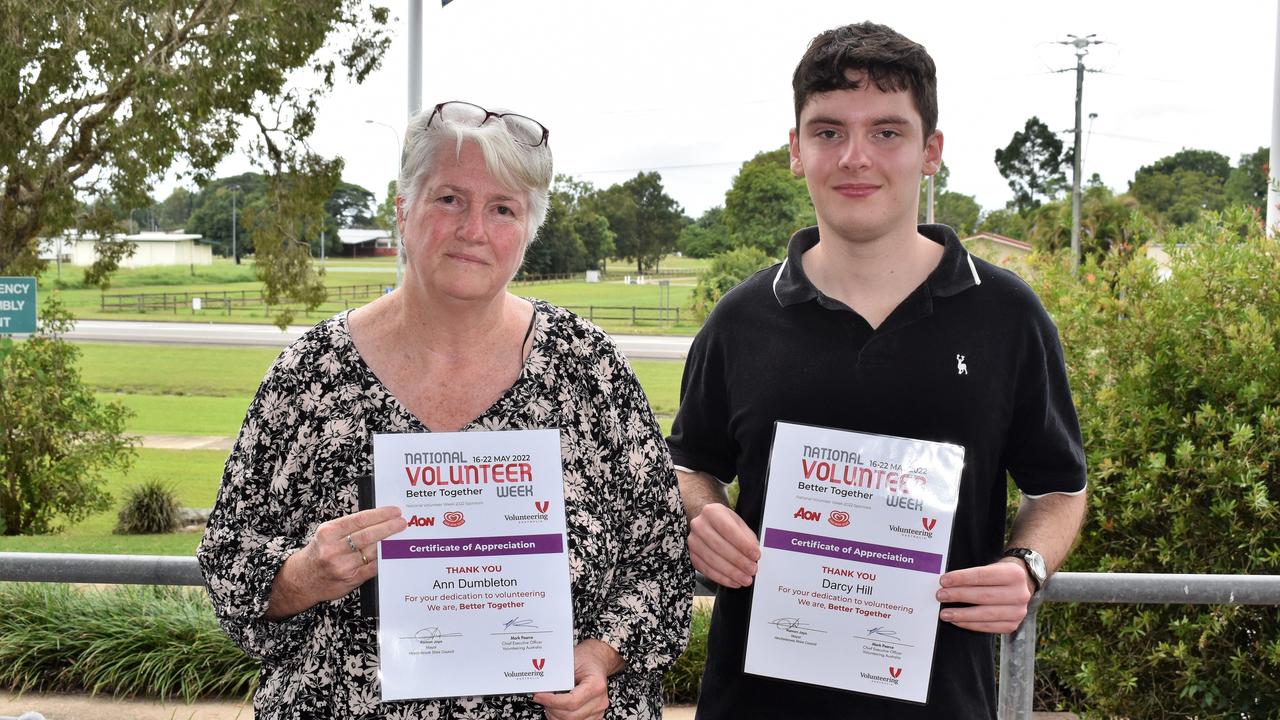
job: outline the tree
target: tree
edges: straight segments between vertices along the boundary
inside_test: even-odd
[[[995,155],[996,166],[1015,194],[1014,205],[1019,212],[1038,207],[1042,198],[1050,199],[1065,187],[1066,179],[1062,164],[1072,159],[1064,152],[1063,143],[1042,121],[1033,116],[1027,120],[1022,131],[1015,132],[1010,142],[1005,148],[996,150]]]
[[[1155,236],[1151,222],[1142,217],[1136,201],[1130,196],[1116,196],[1106,186],[1094,185],[1084,190],[1081,205],[1081,244],[1082,254],[1104,255],[1114,249],[1128,254]],[[1052,252],[1070,247],[1072,212],[1070,200],[1065,198],[1044,205],[1024,215],[1026,229],[1022,239],[1031,244],[1037,251]]]
[[[1269,179],[1269,162],[1270,148],[1260,147],[1257,151],[1242,155],[1237,166],[1230,171],[1225,188],[1227,202],[1242,204],[1253,209],[1265,216],[1265,211]]]
[[[38,238],[71,229],[99,235],[100,262],[87,274],[98,280],[113,271],[127,244],[108,242],[117,219],[109,213],[78,211],[109,195],[125,208],[150,207],[147,189],[180,159],[196,179],[204,179],[235,146],[243,119],[251,120],[259,133],[248,145],[272,174],[294,174],[315,164],[305,159],[304,141],[314,129],[318,97],[332,88],[339,65],[358,83],[378,65],[390,40],[385,27],[389,11],[354,0],[316,0],[304,3],[280,3],[269,0],[209,0],[197,3],[144,4],[126,0],[25,2],[0,0],[0,17],[6,18],[6,41],[0,45],[0,186],[0,275],[35,274],[42,266],[37,253]],[[313,90],[303,90],[288,81],[291,72],[308,69],[318,80]],[[298,276],[282,268],[276,278]]]
[[[685,256],[696,258],[708,258],[731,249],[732,245],[731,235],[724,220],[724,207],[714,206],[706,211],[694,222],[688,225],[682,230],[677,242],[677,249]]]
[[[192,199],[193,211],[184,228],[190,232],[202,235],[204,239],[214,244],[224,256],[231,257],[233,250],[232,223],[233,197],[234,193],[236,230],[235,237],[235,251],[241,256],[254,253],[253,237],[245,225],[245,212],[251,208],[262,208],[266,202],[267,177],[260,173],[248,172],[236,176],[214,179],[204,184]]]
[[[278,307],[288,303],[300,304],[313,309],[325,300],[324,269],[317,271],[311,261],[312,240],[318,241],[318,236],[323,227],[323,220],[317,211],[338,185],[342,163],[340,159],[328,161],[313,155],[306,155],[289,171],[269,176],[265,203],[246,209],[245,223],[255,239],[255,272],[263,284],[263,299],[269,306]],[[284,330],[294,316],[294,310],[284,306],[276,311],[275,324]]]
[[[1160,159],[1151,165],[1140,167],[1130,185],[1129,193],[1140,201],[1145,212],[1154,219],[1175,225],[1182,225],[1195,221],[1203,210],[1222,210],[1228,202],[1223,188],[1231,173],[1229,161],[1225,155],[1211,151],[1184,149],[1177,153]]]
[[[554,191],[550,194],[547,215],[534,241],[528,248],[520,271],[522,275],[541,275],[569,273],[585,269],[586,261],[586,249],[577,232],[570,200],[563,191]]]
[[[0,533],[9,535],[56,532],[58,519],[74,522],[109,506],[111,497],[101,488],[104,471],[128,469],[133,459],[132,440],[123,435],[129,411],[118,402],[100,403],[91,388],[83,384],[75,366],[80,350],[62,337],[72,326],[72,318],[55,296],[43,300],[37,332],[21,343],[0,335],[0,458]]]
[[[592,208],[608,220],[609,227],[615,234],[616,251],[620,257],[636,261],[637,274],[642,274],[646,268],[655,267],[661,258],[675,249],[677,239],[686,222],[680,205],[665,193],[659,172],[641,173],[619,185],[614,185],[593,197]]]
[[[388,182],[384,199],[378,204],[373,217],[374,225],[381,229],[390,231],[396,229],[396,216],[395,201],[397,194],[397,181],[393,180]]]
[[[759,153],[743,164],[726,195],[724,217],[732,247],[756,247],[769,256],[777,257],[783,254],[789,238],[796,230],[816,223],[816,216],[804,180],[795,176],[790,169],[789,147],[785,145],[778,149]]]

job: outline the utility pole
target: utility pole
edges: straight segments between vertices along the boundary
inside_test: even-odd
[[[1272,237],[1280,220],[1280,9],[1277,13],[1276,50],[1275,63],[1273,73],[1273,114],[1268,176],[1268,183],[1265,232],[1268,237]]]
[[[1071,248],[1072,256],[1072,270],[1073,274],[1078,272],[1081,260],[1080,229],[1080,217],[1082,196],[1081,192],[1082,126],[1082,97],[1083,77],[1085,72],[1098,72],[1084,67],[1083,59],[1090,45],[1101,44],[1102,41],[1091,40],[1096,35],[1092,34],[1081,37],[1068,34],[1070,40],[1057,43],[1075,47],[1077,62],[1075,67],[1076,77],[1075,113],[1073,158],[1072,223]],[[1057,72],[1070,72],[1069,68]]]
[[[926,224],[934,224],[935,220],[935,187],[934,183],[935,179],[935,175],[929,175],[927,178],[927,199]]]

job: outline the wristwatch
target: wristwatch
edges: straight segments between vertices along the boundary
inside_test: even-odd
[[[1005,550],[1002,556],[1019,558],[1023,561],[1030,576],[1034,583],[1037,592],[1041,589],[1047,577],[1047,569],[1043,557],[1036,551],[1028,548],[1014,547]]]

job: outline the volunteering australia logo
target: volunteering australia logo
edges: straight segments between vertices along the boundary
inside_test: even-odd
[[[541,678],[545,676],[545,670],[546,658],[530,658],[533,670],[507,670],[503,673],[506,678]]]
[[[507,522],[528,523],[535,523],[544,522],[549,519],[548,510],[549,512],[550,502],[545,500],[534,501],[535,513],[506,513],[505,518]]]
[[[860,675],[863,679],[886,684],[898,685],[904,668],[897,667],[890,665],[888,668],[888,675],[883,675],[867,672],[861,672]]]
[[[914,527],[895,524],[890,524],[888,529],[892,532],[903,536],[915,538],[932,539],[934,534],[933,532],[937,524],[937,518],[921,517],[921,523],[920,527]]]

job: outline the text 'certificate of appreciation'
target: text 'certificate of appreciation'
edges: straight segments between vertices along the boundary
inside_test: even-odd
[[[964,452],[961,446],[778,422],[771,452],[765,508],[761,528],[762,555],[755,580],[744,672],[921,703],[926,702],[937,630],[939,576],[944,572],[957,501]]]
[[[374,434],[375,495],[378,505],[399,505],[408,523],[407,530],[379,544],[379,646],[382,701],[569,690],[573,687],[573,633],[559,430],[521,430],[493,432]]]

